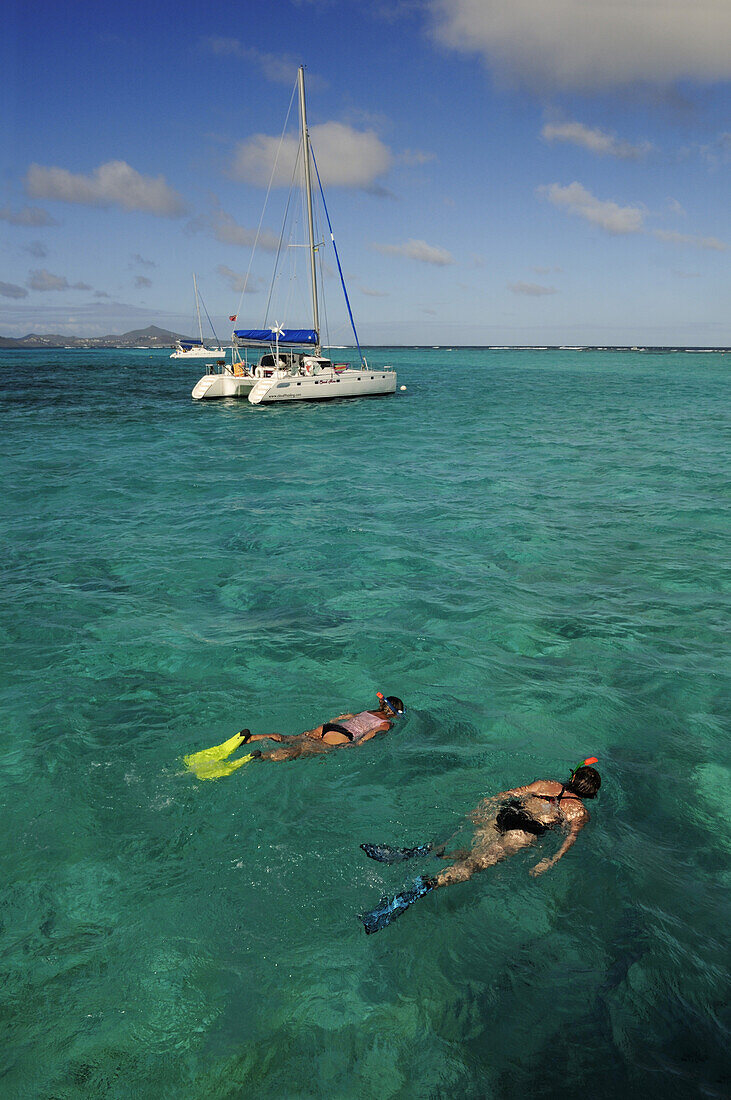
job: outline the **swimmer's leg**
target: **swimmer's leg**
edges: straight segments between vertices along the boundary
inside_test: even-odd
[[[302,735],[287,739],[289,743],[285,744],[280,748],[261,754],[261,759],[274,762],[284,762],[304,756],[320,754],[327,751],[329,746]]]
[[[513,830],[491,841],[490,845],[473,848],[467,855],[447,868],[434,878],[434,888],[460,883],[468,880],[476,873],[485,870],[535,842],[536,837],[521,830]]]
[[[422,876],[416,879],[411,887],[392,898],[383,898],[376,908],[360,916],[367,935],[379,931],[396,919],[415,901],[428,892],[439,887],[466,881],[474,874],[496,864],[521,849],[535,842],[536,836],[515,829],[482,847],[474,848],[465,858],[458,861],[434,878]]]
[[[435,850],[433,855],[445,860],[460,861],[469,857],[470,853],[470,849],[460,849],[450,852],[446,852],[442,846],[441,850]]]
[[[463,858],[469,853],[465,848],[445,855],[446,846],[463,830],[459,829],[454,832],[443,842],[437,843],[431,842],[410,848],[398,848],[387,845],[361,844],[360,847],[368,857],[377,861],[390,864],[432,854],[436,857],[453,860]]]
[[[296,739],[299,735],[286,735],[276,732],[264,734],[252,734],[247,729],[241,732],[248,735],[242,743],[246,744],[262,740],[270,740],[281,743]]]

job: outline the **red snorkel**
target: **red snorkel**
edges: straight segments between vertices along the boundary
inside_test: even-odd
[[[599,762],[597,757],[589,757],[578,763],[572,770],[572,774],[576,771],[583,766],[590,766],[595,764]]]
[[[594,764],[598,763],[598,758],[594,757],[590,757],[581,761],[572,769],[570,774],[572,779],[575,774],[581,767],[594,765]]]

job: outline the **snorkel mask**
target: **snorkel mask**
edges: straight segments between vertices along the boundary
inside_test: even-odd
[[[390,713],[397,717],[401,716],[403,712],[394,707],[388,698],[384,696],[381,692],[377,692],[377,697],[381,705],[386,707]]]

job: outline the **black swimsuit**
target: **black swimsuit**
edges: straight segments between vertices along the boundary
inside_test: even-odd
[[[536,836],[542,836],[551,829],[556,827],[560,822],[557,820],[549,824],[536,820],[525,808],[521,800],[514,798],[506,802],[497,814],[495,827],[501,835],[514,830],[520,830]],[[532,796],[559,805],[566,792],[566,785],[564,784],[559,795],[530,795]],[[567,795],[566,797],[574,798],[577,796]]]
[[[519,800],[511,798],[500,810],[496,818],[495,827],[499,833],[504,834],[510,831],[519,830],[538,836],[544,835],[550,827],[532,817]]]

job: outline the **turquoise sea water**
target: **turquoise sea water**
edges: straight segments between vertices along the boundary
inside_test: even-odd
[[[267,409],[243,402],[193,403],[188,396],[200,370],[157,351],[2,353],[2,789],[0,1089],[4,1097],[494,1098],[551,1097],[570,1087],[594,1098],[723,1096],[728,1036],[726,965],[729,872],[728,639],[728,355],[378,349],[370,358],[396,364],[406,391],[391,398]],[[428,896],[378,936],[365,937],[356,915],[436,863],[379,866],[359,852],[361,841],[409,845],[446,835],[485,794],[542,776],[562,777],[588,754],[599,756],[603,789],[576,847],[549,873],[535,880],[526,872],[557,840],[460,885]],[[184,753],[223,741],[242,726],[294,733],[344,711],[372,706],[378,689],[406,699],[408,719],[390,734],[363,746],[285,765],[252,764],[224,780],[199,783],[181,766]]]

